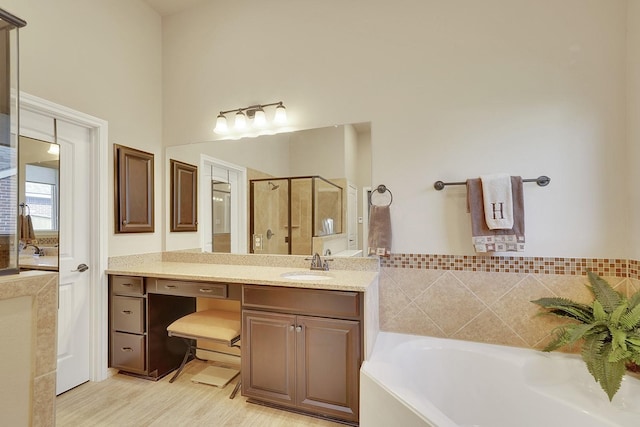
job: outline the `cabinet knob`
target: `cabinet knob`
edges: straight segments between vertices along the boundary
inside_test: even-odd
[[[123,220],[122,223],[122,225],[127,225],[128,221],[127,220]]]
[[[290,331],[292,331],[296,328],[295,327],[294,325],[290,325],[289,328]]]
[[[134,350],[130,347],[123,347],[120,349],[124,352],[131,352]]]
[[[123,310],[122,313],[124,314],[131,315],[133,312],[129,310]]]
[[[302,331],[302,327],[300,326],[298,326],[295,328],[297,332],[301,332]]]

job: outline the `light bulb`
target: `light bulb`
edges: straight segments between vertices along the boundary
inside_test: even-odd
[[[236,112],[235,121],[234,127],[238,130],[242,130],[245,129],[246,125],[246,118],[245,114],[241,111]]]
[[[225,116],[221,114],[217,115],[216,125],[214,129],[214,132],[218,134],[223,134],[228,132],[228,128],[227,121]]]
[[[255,111],[254,117],[254,121],[253,122],[255,127],[264,127],[266,124],[266,118],[264,110],[260,107],[259,109]]]
[[[287,123],[287,120],[286,109],[283,104],[279,104],[276,108],[275,111],[274,122],[281,125]]]
[[[48,150],[48,154],[57,155],[59,155],[60,149],[59,145],[54,143],[51,143],[49,148]]]

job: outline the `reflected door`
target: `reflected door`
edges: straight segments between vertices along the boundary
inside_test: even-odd
[[[231,199],[232,193],[231,186],[228,182],[223,182],[212,180],[212,251],[216,252],[231,253]]]
[[[251,185],[252,247],[252,253],[277,254],[289,254],[289,199],[288,180],[284,179],[252,181]]]

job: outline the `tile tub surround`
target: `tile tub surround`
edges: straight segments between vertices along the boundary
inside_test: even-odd
[[[593,299],[584,285],[588,283],[585,271],[593,270],[603,277],[617,290],[628,295],[640,289],[640,279],[628,276],[627,266],[637,266],[637,261],[617,260],[583,260],[555,258],[476,257],[400,254],[383,261],[379,281],[380,303],[380,330],[532,348],[542,348],[548,340],[550,331],[565,320],[549,316],[537,316],[539,309],[531,300],[555,295],[587,303]],[[560,274],[550,273],[559,270],[564,273]]]
[[[32,315],[33,333],[31,337],[32,376],[30,384],[2,384],[3,392],[11,392],[25,386],[31,390],[31,426],[50,426],[55,424],[55,388],[56,366],[57,324],[58,292],[58,273],[31,271],[14,275],[0,277],[0,300],[8,300],[26,297],[30,297],[32,301]],[[3,402],[0,401],[0,413],[7,414],[12,409],[3,407]]]

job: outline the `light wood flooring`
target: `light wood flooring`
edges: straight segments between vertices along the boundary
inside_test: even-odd
[[[229,396],[239,376],[222,388],[192,382],[191,377],[213,363],[194,360],[187,364],[183,372],[174,383],[169,383],[171,374],[156,382],[120,374],[116,374],[104,381],[86,383],[61,395],[56,398],[56,427],[74,426],[136,426],[210,426],[217,427],[236,426],[287,427],[307,426],[330,427],[343,426],[342,424],[250,403],[239,392],[232,401]]]

